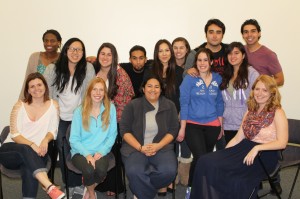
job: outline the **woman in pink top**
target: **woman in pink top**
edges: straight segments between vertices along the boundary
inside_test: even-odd
[[[201,157],[198,162],[195,171],[194,179],[190,198],[199,198],[206,199],[210,198],[219,199],[234,199],[249,198],[249,195],[256,196],[256,188],[264,177],[265,179],[265,174],[257,158],[259,152],[264,151],[260,156],[268,171],[273,171],[278,162],[278,155],[277,151],[286,147],[288,139],[288,126],[287,119],[280,103],[281,98],[274,78],[261,74],[253,84],[248,103],[248,110],[243,119],[242,124],[237,134],[228,144],[225,150],[218,151]]]
[[[9,169],[21,171],[22,179],[22,188],[23,198],[36,198],[39,183],[42,185],[52,199],[58,199],[63,198],[65,194],[52,184],[48,178],[46,165],[48,157],[48,143],[56,137],[58,125],[58,104],[49,98],[49,90],[45,79],[39,72],[29,74],[25,82],[24,97],[24,101],[18,101],[13,108],[10,119],[10,133],[3,144],[0,148],[0,163],[5,167]]]

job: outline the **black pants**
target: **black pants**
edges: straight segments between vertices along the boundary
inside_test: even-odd
[[[105,156],[96,161],[95,162],[95,169],[89,162],[88,164],[87,159],[83,156],[79,154],[75,154],[72,158],[72,162],[76,168],[77,168],[82,172],[83,180],[83,184],[86,186],[90,186],[96,183],[98,183],[98,184],[103,181],[107,174],[109,163],[107,156]]]
[[[199,157],[210,152],[212,152],[217,141],[218,136],[221,130],[221,127],[209,126],[193,124],[188,123],[186,126],[186,133],[185,138],[188,145],[192,153],[193,157],[189,174],[189,179],[188,186],[192,186],[193,177],[195,166]]]
[[[225,137],[226,143],[227,145],[231,139],[236,135],[238,131],[236,130],[224,130]]]
[[[65,166],[62,161],[63,159],[62,155],[63,157],[62,146],[64,141],[64,137],[66,136],[66,132],[68,128],[71,123],[71,121],[68,121],[60,120],[58,129],[57,140],[57,147],[59,154],[60,165],[62,176],[63,181],[65,184],[65,177],[64,166]],[[82,179],[80,174],[77,174],[67,169],[68,175],[67,175],[68,177],[69,187],[73,187],[80,186],[82,183]],[[69,153],[68,152],[67,147],[65,148],[65,154]],[[67,143],[64,143],[65,144],[66,147]]]

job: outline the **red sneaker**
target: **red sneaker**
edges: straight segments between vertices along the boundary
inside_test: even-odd
[[[51,185],[47,192],[47,193],[51,199],[60,199],[64,198],[65,194],[66,193],[64,193],[55,186],[53,185]]]

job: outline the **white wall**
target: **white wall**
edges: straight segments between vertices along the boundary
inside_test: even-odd
[[[135,44],[143,45],[148,52],[148,58],[152,57],[154,45],[158,39],[165,38],[171,41],[178,36],[183,36],[187,38],[193,48],[205,41],[204,26],[209,18],[220,18],[226,24],[226,32],[223,41],[227,43],[234,41],[242,41],[240,26],[246,19],[253,18],[258,20],[262,28],[262,35],[261,42],[276,52],[282,65],[285,76],[285,86],[280,89],[283,97],[283,106],[288,117],[300,119],[300,109],[298,105],[300,101],[299,87],[300,83],[300,64],[298,60],[300,41],[300,29],[299,25],[300,13],[300,3],[296,0],[254,0],[250,1],[220,0],[209,1],[193,0],[110,0],[53,0],[49,1],[35,0],[18,1],[14,0],[0,0],[0,22],[1,28],[0,45],[0,60],[1,66],[0,83],[1,87],[0,120],[0,129],[4,126],[9,124],[9,116],[11,109],[18,97],[24,77],[28,58],[32,52],[43,50],[42,35],[47,29],[57,29],[61,34],[64,42],[72,37],[78,37],[83,40],[86,46],[88,55],[95,55],[100,44],[107,41],[113,43],[117,48],[121,62],[128,62],[128,51]]]

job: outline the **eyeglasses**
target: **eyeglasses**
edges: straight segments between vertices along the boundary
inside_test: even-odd
[[[80,48],[69,47],[68,50],[69,52],[74,53],[76,51],[77,53],[81,53],[84,51],[82,50],[84,49]]]

